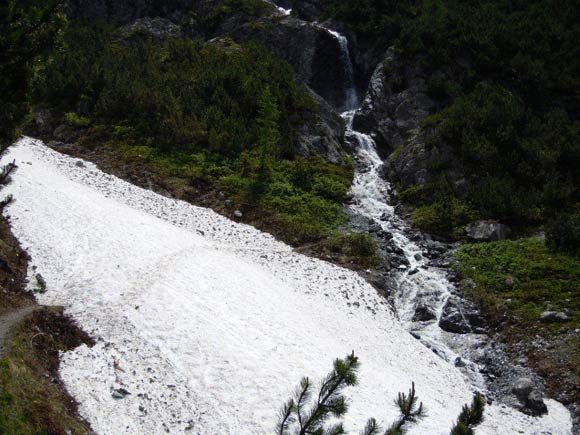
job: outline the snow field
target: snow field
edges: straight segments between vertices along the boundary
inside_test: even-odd
[[[62,356],[61,374],[68,390],[79,402],[81,413],[99,434],[273,434],[278,410],[304,375],[318,380],[330,370],[333,359],[354,350],[362,362],[358,385],[348,391],[352,404],[345,421],[347,429],[356,434],[371,415],[388,424],[397,415],[392,399],[413,382],[430,415],[408,433],[413,434],[447,434],[462,405],[471,400],[471,391],[461,374],[411,337],[396,319],[374,289],[355,273],[293,252],[291,248],[250,226],[238,224],[207,210],[146,191],[104,173],[88,162],[79,167],[76,160],[51,150],[38,141],[26,137],[8,151],[3,162],[15,159],[19,167],[5,193],[13,193],[15,200],[8,209],[14,233],[31,255],[33,264],[46,280],[48,292],[37,296],[40,303],[62,305],[98,343],[92,349],[83,346]],[[477,434],[544,434],[563,435],[571,433],[570,415],[561,404],[548,400],[549,415],[537,420],[507,408],[489,405],[485,424],[478,429]],[[121,389],[131,393],[120,400],[113,397],[113,391]]]

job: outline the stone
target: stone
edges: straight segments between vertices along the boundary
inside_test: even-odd
[[[234,211],[234,217],[238,219],[241,219],[243,217],[243,213],[239,210],[235,210],[237,211]]]
[[[435,320],[437,316],[434,310],[430,307],[424,303],[420,303],[415,309],[415,313],[413,317],[413,321],[428,321]]]
[[[525,405],[531,412],[535,416],[539,416],[547,413],[548,411],[546,404],[544,403],[542,395],[537,391],[532,391],[528,396],[525,401]]]
[[[472,223],[466,227],[466,234],[471,240],[479,242],[484,242],[504,240],[508,237],[512,230],[508,226],[492,220],[481,220]]]
[[[229,199],[224,202],[224,203],[227,208],[232,208],[234,205],[234,201],[230,199]]]
[[[75,162],[75,166],[80,168],[84,168],[85,166],[84,162],[82,160],[78,160]]]
[[[455,360],[454,363],[455,367],[466,367],[467,365],[467,364],[462,358],[458,356]]]
[[[444,305],[439,322],[439,326],[445,331],[459,334],[472,333],[485,333],[485,321],[474,304],[466,300],[461,299],[455,296],[451,296]]]
[[[544,311],[540,316],[540,322],[549,323],[551,323],[566,322],[570,320],[569,316],[567,315],[563,312],[549,311]]]
[[[512,392],[520,401],[525,402],[530,394],[534,390],[535,386],[534,382],[529,378],[525,377],[521,377],[516,380],[512,386]]]

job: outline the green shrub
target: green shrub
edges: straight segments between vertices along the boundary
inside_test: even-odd
[[[72,127],[87,127],[89,126],[91,122],[89,118],[79,116],[79,115],[74,112],[69,112],[65,113],[65,120],[68,125]]]
[[[412,213],[412,220],[415,225],[422,230],[431,233],[456,238],[461,238],[464,233],[463,229],[465,225],[474,220],[476,215],[470,206],[453,198],[449,198],[448,201],[440,201],[419,207]]]

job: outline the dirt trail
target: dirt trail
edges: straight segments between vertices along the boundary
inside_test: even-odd
[[[37,305],[33,305],[11,311],[0,315],[0,358],[3,358],[7,349],[5,346],[5,342],[8,335],[13,326],[14,326],[22,320],[28,315],[41,307]]]

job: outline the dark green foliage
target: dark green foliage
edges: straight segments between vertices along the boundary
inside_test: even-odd
[[[300,115],[312,108],[312,103],[302,88],[295,84],[291,67],[268,54],[264,49],[256,46],[236,46],[226,47],[204,44],[173,38],[160,45],[154,42],[147,35],[135,34],[121,41],[115,31],[106,27],[76,25],[65,35],[66,49],[55,54],[37,81],[37,100],[71,111],[81,99],[92,109],[91,118],[95,124],[117,125],[132,128],[134,139],[162,150],[188,152],[203,150],[227,156],[238,156],[243,150],[252,149],[263,140],[264,125],[257,123],[264,115],[259,113],[266,87],[279,113],[273,113],[275,120],[270,119],[269,132],[278,129],[279,139],[274,139],[275,151],[287,154],[294,149],[295,131],[303,120]]]
[[[428,83],[428,93],[439,102],[441,110],[423,124],[428,134],[428,146],[451,147],[456,157],[464,166],[470,182],[469,188],[451,193],[484,218],[496,218],[521,227],[541,225],[559,214],[570,212],[579,199],[580,167],[580,99],[577,94],[580,86],[580,9],[575,1],[539,0],[523,1],[501,0],[469,1],[440,1],[436,0],[398,1],[374,0],[350,1],[334,0],[328,2],[327,15],[341,20],[367,45],[374,46],[381,54],[388,45],[395,45],[404,62],[421,66],[427,73],[439,71]],[[439,209],[443,204],[434,192],[442,186],[429,186],[424,207],[438,202],[431,210],[421,210],[419,214],[429,214],[441,223],[429,226],[444,234],[450,232]],[[429,168],[434,179],[443,168]]]
[[[29,111],[29,102],[30,81],[34,73],[34,63],[53,46],[58,32],[64,25],[64,19],[59,13],[61,1],[57,0],[42,1],[30,0],[5,0],[0,3],[0,144],[4,145],[14,140],[20,125]]]
[[[549,222],[546,228],[546,242],[551,251],[566,253],[573,255],[580,256],[580,213],[576,213],[574,214],[562,215]]]
[[[451,430],[450,435],[474,435],[474,427],[480,424],[483,420],[483,416],[485,405],[485,401],[483,397],[480,393],[476,393],[473,399],[471,406],[466,405],[465,404],[456,424]]]
[[[345,414],[348,409],[348,404],[343,394],[344,387],[356,385],[357,379],[357,373],[359,366],[358,358],[352,353],[344,359],[335,359],[334,368],[321,383],[318,392],[314,398],[314,386],[308,377],[303,378],[293,398],[286,403],[281,412],[277,430],[277,435],[340,435],[346,433],[340,423],[329,427],[324,426],[330,416],[339,417]]]

